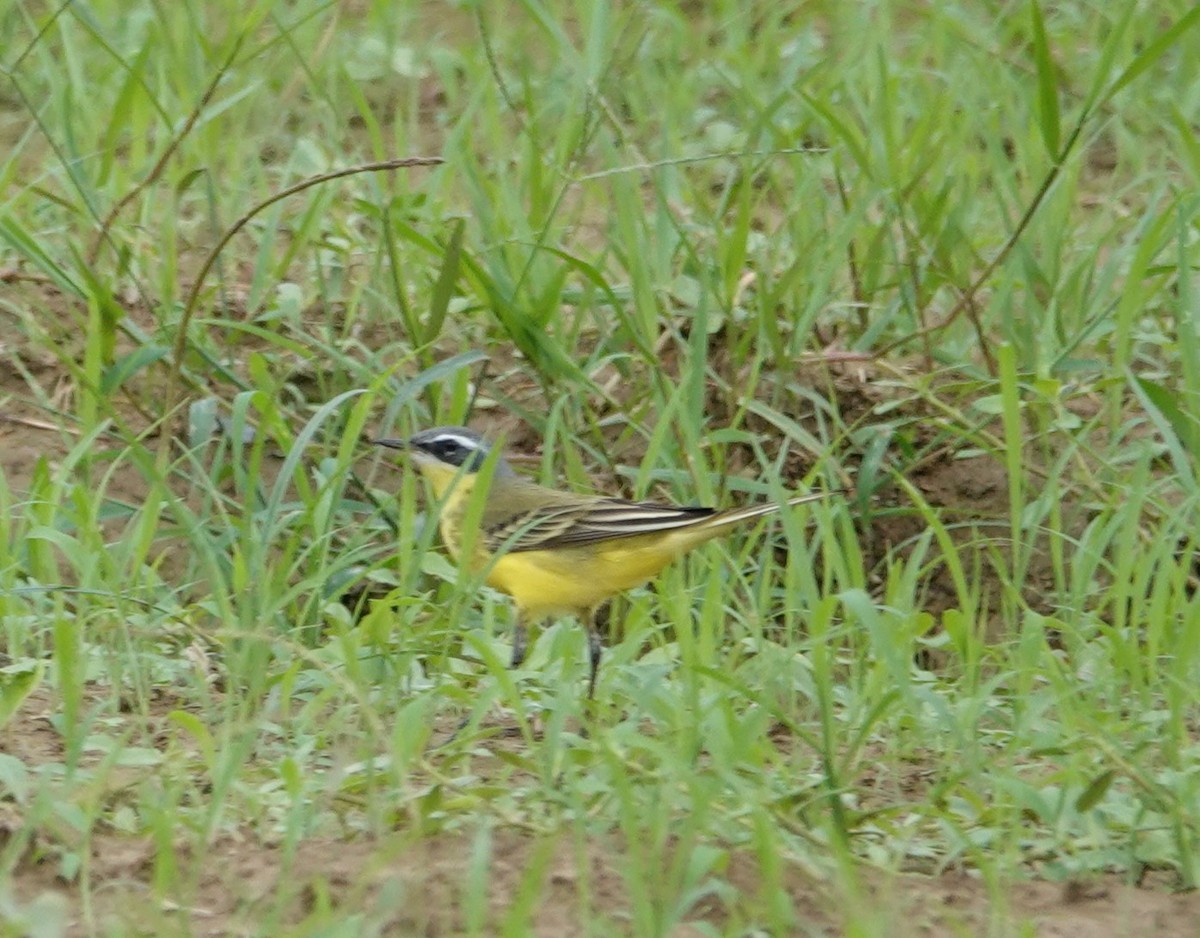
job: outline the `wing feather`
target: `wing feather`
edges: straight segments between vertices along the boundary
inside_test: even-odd
[[[590,544],[612,539],[671,530],[694,525],[712,517],[716,512],[712,508],[674,506],[648,502],[632,502],[620,499],[605,498],[559,505],[543,506],[513,516],[491,526],[484,532],[488,548],[493,551],[500,550],[515,552]]]

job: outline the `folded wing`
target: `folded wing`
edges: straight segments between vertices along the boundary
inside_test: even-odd
[[[539,507],[513,516],[487,529],[485,535],[487,547],[493,551],[515,552],[585,545],[612,539],[667,531],[697,524],[713,517],[717,512],[710,508],[677,506],[605,498],[580,503]]]

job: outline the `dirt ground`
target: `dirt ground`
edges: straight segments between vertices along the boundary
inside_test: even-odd
[[[70,922],[70,932],[79,934],[136,928],[152,933],[170,920],[196,935],[240,934],[262,927],[260,914],[284,894],[289,918],[300,919],[321,908],[352,909],[386,935],[461,935],[469,926],[463,883],[478,846],[472,833],[451,833],[417,840],[400,834],[377,840],[301,842],[293,852],[249,838],[226,837],[200,858],[179,847],[175,860],[195,889],[188,895],[152,901],[157,847],[149,840],[104,833],[93,836],[88,847],[90,904],[82,902],[79,882],[61,879],[54,850],[35,843],[22,851],[9,877],[12,894],[22,905],[40,899]],[[999,910],[1015,926],[1007,934],[1096,938],[1125,935],[1192,936],[1200,932],[1200,895],[1172,893],[1169,883],[1148,878],[1135,888],[1114,877],[1067,883],[1011,882],[998,888],[962,871],[932,876],[865,874],[861,896],[836,895],[828,884],[800,867],[785,867],[782,883],[800,917],[797,934],[839,934],[849,909],[874,911],[896,936],[990,935]],[[619,933],[631,915],[621,848],[615,839],[580,846],[563,838],[545,838],[520,830],[494,830],[485,902],[489,920],[502,919],[531,864],[542,864],[543,897],[531,914],[528,933],[549,936],[577,934],[583,918],[610,921]],[[58,431],[56,416],[37,405],[28,381],[36,381],[47,399],[70,411],[71,389],[67,372],[53,356],[24,349],[17,325],[0,317],[0,466],[10,490],[21,492],[41,456],[61,456],[68,436]],[[1003,470],[983,458],[961,459],[932,445],[908,476],[933,506],[979,518],[1004,518],[1007,494]],[[0,733],[0,750],[22,759],[30,768],[62,761],[61,740],[49,722],[56,703],[39,692]],[[861,365],[824,370],[820,380],[834,391],[848,420],[869,411],[884,394]],[[920,521],[911,513],[888,513],[886,492],[864,532],[879,557],[920,533]],[[740,919],[737,910],[713,893],[698,901],[673,934],[689,937]],[[751,897],[763,888],[754,859],[731,848],[719,877]],[[21,818],[14,803],[0,791],[0,852],[21,831]],[[935,613],[953,603],[952,585],[935,570],[927,584],[927,607]],[[536,443],[515,433],[509,442],[517,447]],[[964,529],[964,546],[974,534]]]
[[[199,936],[262,933],[262,912],[274,908],[280,895],[286,897],[287,918],[309,917],[321,905],[330,910],[352,911],[383,934],[441,936],[467,934],[469,904],[464,897],[464,871],[476,860],[474,838],[453,834],[419,841],[304,841],[290,858],[281,848],[231,840],[221,841],[205,856],[195,889],[187,896],[151,902],[154,847],[147,841],[104,836],[93,841],[91,920],[103,934],[131,929],[153,934],[167,927]],[[783,885],[798,916],[796,934],[841,935],[848,905],[869,915],[896,936],[1036,935],[1040,938],[1115,938],[1128,935],[1195,936],[1200,918],[1200,897],[1124,885],[1114,877],[1072,883],[1018,882],[1006,884],[999,898],[982,882],[962,872],[933,877],[872,875],[858,897],[832,895],[828,884],[794,868],[785,869]],[[581,858],[571,842],[539,839],[519,831],[493,832],[484,921],[503,922],[531,863],[542,866],[542,894],[522,932],[548,938],[578,934],[584,920],[611,922],[615,934],[629,921],[629,905],[619,848],[590,844]],[[35,863],[22,866],[13,878],[17,898],[27,902],[43,895],[63,910],[75,935],[92,932],[70,885],[57,880],[51,870]],[[704,924],[720,928],[739,912],[712,897],[696,904],[670,934],[683,938],[705,935]],[[754,860],[733,852],[719,878],[753,895],[762,888]],[[1002,906],[1010,926],[1002,932],[988,930]],[[582,863],[587,883],[586,907],[579,888]],[[186,869],[188,856],[176,857]]]

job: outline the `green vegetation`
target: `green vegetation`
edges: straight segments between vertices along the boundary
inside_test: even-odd
[[[249,934],[555,934],[608,935],[894,933],[893,911],[862,899],[885,872],[971,869],[993,901],[988,929],[1023,928],[1004,891],[1022,876],[1067,881],[1104,873],[1192,888],[1200,882],[1200,609],[1196,560],[1199,432],[1200,10],[1185,0],[1145,4],[692,3],[116,2],[0,5],[0,804],[0,933],[195,934],[214,923]],[[699,503],[733,504],[826,485],[851,492],[700,551],[618,605],[594,710],[584,707],[585,637],[570,621],[544,629],[521,670],[507,671],[509,606],[442,557],[418,482],[363,441],[436,423],[466,423],[505,436],[542,481]],[[408,156],[441,157],[440,166],[371,168],[274,197],[316,175]]]

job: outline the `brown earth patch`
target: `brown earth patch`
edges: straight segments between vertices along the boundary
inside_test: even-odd
[[[612,837],[577,843],[567,834],[540,837],[514,829],[351,841],[306,840],[289,849],[233,838],[224,839],[200,856],[180,846],[171,853],[181,886],[155,888],[156,850],[148,840],[110,836],[92,838],[89,864],[90,920],[86,920],[77,884],[62,882],[49,863],[25,862],[14,873],[11,884],[19,904],[40,899],[66,911],[70,934],[116,933],[218,935],[261,933],[262,927],[320,923],[325,917],[354,915],[361,926],[379,934],[440,936],[497,933],[503,924],[515,924],[518,933],[549,937],[582,934],[589,923],[608,935],[633,932],[630,879],[640,875]],[[739,924],[751,925],[769,901],[785,900],[795,934],[836,935],[851,921],[870,923],[898,936],[1033,935],[1043,938],[1117,938],[1124,935],[1193,936],[1200,917],[1200,896],[1133,887],[1112,876],[1067,883],[1015,882],[990,885],[958,871],[935,877],[867,873],[854,889],[845,889],[795,864],[784,862],[777,884],[767,884],[754,857],[731,849],[715,865],[698,896],[666,933],[689,938]],[[531,891],[537,898],[522,912],[518,899]]]

